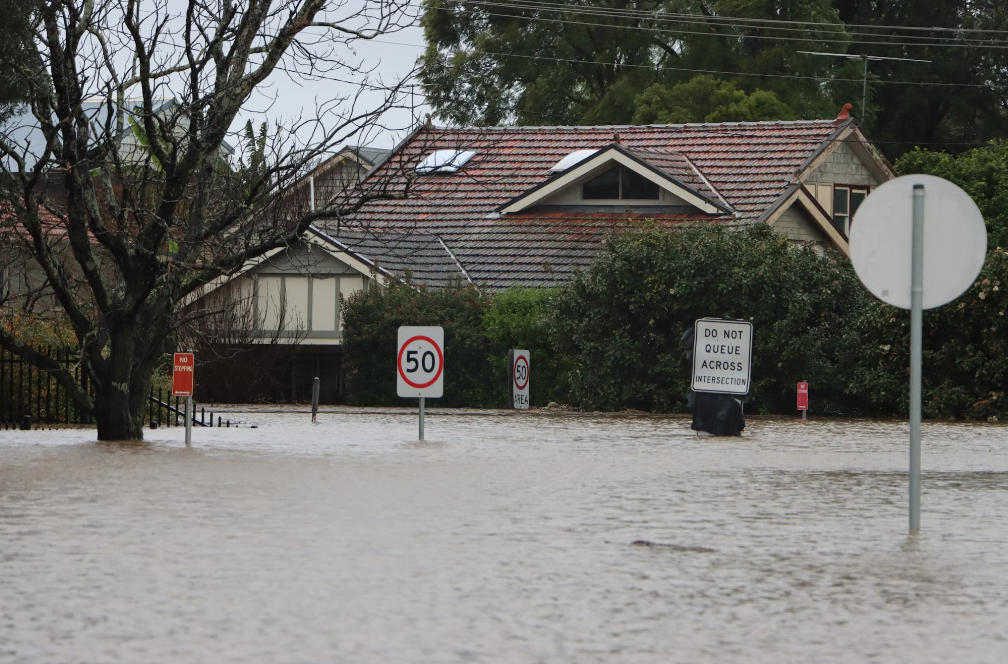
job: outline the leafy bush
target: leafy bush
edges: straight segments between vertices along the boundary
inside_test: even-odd
[[[552,401],[567,403],[569,390],[567,379],[569,368],[566,356],[556,352],[552,336],[552,316],[553,302],[558,292],[554,289],[538,289],[517,287],[492,295],[483,318],[484,327],[491,346],[490,361],[495,382],[496,392],[491,403],[483,404],[489,407],[507,406],[509,371],[507,360],[507,350],[514,348],[529,350],[531,368],[530,405],[543,406]]]
[[[1003,418],[1007,415],[1004,395],[1008,374],[1008,355],[1005,348],[1008,337],[1005,315],[1008,308],[1008,255],[999,247],[988,253],[984,268],[974,285],[962,296],[948,305],[923,313],[923,413],[927,417],[983,419]],[[909,312],[874,301],[854,323],[849,334],[853,340],[850,357],[853,376],[849,389],[870,411],[904,415],[908,412]]]
[[[441,325],[445,331],[445,372],[444,395],[437,405],[453,407],[479,406],[491,402],[494,383],[489,355],[489,344],[481,321],[489,299],[472,285],[457,284],[441,289],[417,288],[404,281],[382,288],[372,288],[351,296],[344,311],[344,367],[348,402],[357,405],[403,405],[405,401],[396,396],[396,379],[395,356],[398,328],[403,325]]]
[[[854,406],[845,391],[849,370],[842,361],[847,343],[843,331],[867,300],[849,263],[832,252],[821,258],[811,247],[796,247],[764,225],[739,231],[715,226],[700,226],[681,231],[643,230],[612,237],[589,271],[577,277],[557,298],[555,339],[562,342],[561,351],[572,359],[571,400],[586,409],[611,411],[629,408],[660,412],[683,411],[689,389],[690,369],[680,339],[698,318],[723,316],[753,321],[754,330],[752,406],[763,412],[793,412],[795,383],[805,379],[813,385],[817,412],[852,412]]]
[[[551,290],[516,288],[490,296],[463,285],[437,290],[397,284],[359,294],[347,302],[344,347],[349,399],[356,404],[396,404],[394,351],[400,324],[444,325],[446,333],[445,395],[439,406],[503,407],[507,404],[507,349],[524,347],[532,352],[532,403],[539,406],[552,400],[590,410],[616,411],[630,408],[658,412],[684,412],[691,372],[680,337],[698,318],[722,316],[750,320],[754,324],[753,383],[748,412],[795,413],[795,382],[809,381],[814,413],[906,416],[908,406],[909,313],[878,302],[860,285],[849,261],[832,251],[821,256],[809,246],[796,246],[763,225],[743,230],[701,225],[677,230],[641,229],[611,237],[593,265],[565,287]],[[1006,417],[1004,388],[1008,375],[1006,311],[1008,307],[1008,255],[999,247],[990,252],[983,272],[969,292],[953,303],[924,314],[924,414],[928,417],[985,419]]]
[[[1008,247],[1008,141],[994,141],[986,145],[956,155],[917,148],[898,159],[894,166],[901,175],[917,173],[930,174],[950,180],[964,189],[977,204],[985,219],[989,234],[988,247]]]

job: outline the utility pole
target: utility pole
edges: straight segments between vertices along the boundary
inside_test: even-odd
[[[797,51],[797,53],[818,56],[833,57],[852,60],[864,60],[863,81],[863,89],[860,119],[863,124],[865,119],[866,97],[866,90],[868,66],[869,60],[876,61],[886,60],[927,63],[931,63],[930,60],[876,56],[852,54],[817,52]]]

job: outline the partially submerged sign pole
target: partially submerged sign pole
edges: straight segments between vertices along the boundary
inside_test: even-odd
[[[419,440],[424,441],[424,414],[426,398],[439,398],[443,395],[444,341],[444,331],[442,327],[428,326],[401,326],[398,331],[397,368],[397,394],[401,397],[416,397],[419,401]]]
[[[912,241],[911,276],[911,334],[909,399],[910,439],[909,462],[909,528],[911,533],[919,532],[920,523],[921,426],[922,370],[922,324],[923,296],[924,184],[914,184],[912,198]]]
[[[508,353],[509,373],[509,399],[511,407],[519,411],[529,409],[530,377],[530,353],[526,350],[511,349]]]
[[[941,178],[927,175],[907,175],[887,182],[870,195],[859,208],[851,227],[850,246],[853,265],[864,286],[881,301],[911,311],[910,384],[909,525],[911,533],[919,532],[920,522],[922,363],[922,311],[951,302],[968,289],[982,269],[986,257],[987,233],[981,213],[969,195],[956,185]]]
[[[319,377],[314,377],[313,381],[312,402],[312,422],[317,422],[316,418],[319,404],[320,382]]]
[[[175,353],[173,359],[173,371],[172,396],[185,396],[185,443],[186,447],[191,447],[192,419],[193,415],[192,402],[194,379],[194,354],[189,351],[184,353]]]

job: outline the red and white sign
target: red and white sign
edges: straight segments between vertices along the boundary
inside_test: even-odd
[[[402,326],[398,332],[397,367],[397,394],[401,397],[414,397],[439,398],[443,395],[444,365],[444,331],[442,327],[426,326]]]
[[[799,382],[797,385],[797,410],[802,411],[808,411],[808,382]]]
[[[172,395],[191,397],[193,394],[194,376],[194,353],[175,353],[173,363],[173,372]]]
[[[511,366],[511,379],[509,389],[512,407],[516,409],[529,409],[530,375],[530,351],[514,349],[509,352],[509,362]]]

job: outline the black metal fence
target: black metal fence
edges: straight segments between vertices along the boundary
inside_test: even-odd
[[[20,357],[0,347],[0,429],[18,428],[24,415],[30,415],[33,426],[48,424],[94,424],[93,414],[78,409],[66,390],[49,373],[34,366]],[[181,398],[163,394],[163,387],[156,391],[152,388],[149,397],[149,405],[144,422],[158,421],[161,426],[181,426],[185,423],[184,404]],[[61,366],[71,370],[77,382],[94,397],[94,387],[79,365],[79,353],[74,349],[53,347],[36,349],[59,362]],[[214,423],[214,414],[194,405],[193,423],[199,426],[231,426],[239,424],[219,417]]]
[[[34,423],[65,424],[93,424],[93,418],[89,413],[79,410],[63,387],[47,372],[37,368],[13,353],[0,348],[0,426],[5,427],[20,423],[24,415],[30,415]],[[87,375],[79,365],[79,354],[71,348],[46,347],[38,350],[59,362],[61,366],[71,370],[77,383],[90,393],[94,394],[93,386],[89,384]]]

